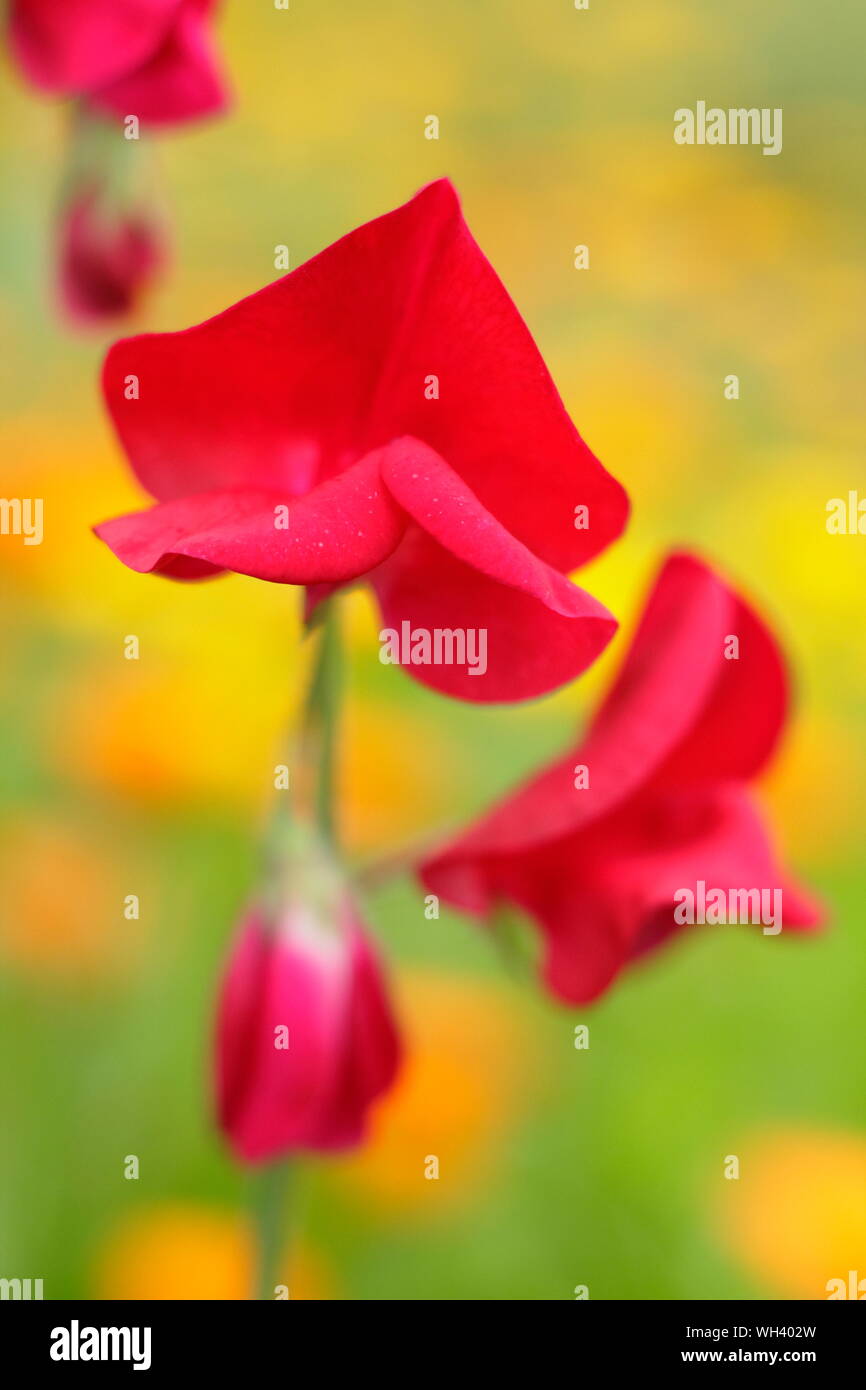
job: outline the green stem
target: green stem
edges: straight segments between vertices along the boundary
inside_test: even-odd
[[[522,984],[534,976],[535,970],[530,944],[517,912],[501,901],[495,908],[490,925],[491,934],[507,972],[516,980]]]
[[[301,782],[300,801],[288,812],[288,823],[282,810],[277,817],[275,855],[279,862],[281,826],[290,830],[295,813],[302,820],[311,815],[320,834],[330,849],[336,846],[334,799],[336,729],[342,671],[340,636],[335,601],[330,599],[323,606],[315,663],[304,711],[293,778]],[[254,1209],[257,1251],[257,1299],[273,1299],[275,1286],[281,1282],[281,1261],[286,1249],[285,1234],[286,1209],[295,1188],[296,1166],[290,1159],[267,1165],[255,1180]]]
[[[320,627],[319,648],[308,695],[301,738],[302,756],[315,766],[313,807],[316,823],[323,837],[332,848],[337,843],[334,807],[334,789],[336,728],[342,676],[342,657],[338,615],[334,599],[325,602]]]
[[[255,1180],[256,1190],[253,1201],[256,1233],[257,1279],[256,1300],[274,1300],[276,1286],[281,1283],[286,1272],[282,1267],[282,1259],[285,1249],[285,1220],[287,1199],[295,1185],[296,1169],[291,1161],[280,1161],[267,1166]]]

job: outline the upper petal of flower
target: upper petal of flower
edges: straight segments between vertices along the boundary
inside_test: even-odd
[[[755,777],[769,760],[783,731],[789,704],[788,678],[784,658],[775,637],[753,609],[736,593],[705,569],[728,598],[720,644],[715,653],[716,677],[696,720],[682,732],[680,738],[654,776],[656,783],[667,785],[693,785],[712,780],[749,780]]]
[[[464,480],[483,506],[538,556],[562,571],[573,568],[606,546],[623,528],[627,510],[625,495],[577,435],[524,322],[463,220],[454,189],[444,180],[426,187],[406,205],[357,229],[294,271],[203,324],[180,333],[139,336],[116,344],[105,361],[104,386],[109,410],[138,478],[160,500],[223,488],[308,489],[362,455],[406,434],[428,442]],[[574,509],[580,503],[589,509],[589,528],[574,529]],[[140,380],[140,399],[128,400],[124,385],[131,375]],[[428,399],[424,388],[430,377],[438,379],[438,398]]]

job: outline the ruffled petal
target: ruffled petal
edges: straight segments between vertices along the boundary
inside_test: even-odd
[[[456,645],[442,648],[460,660],[412,661],[405,668],[420,681],[451,696],[483,702],[530,698],[556,688],[587,668],[611,638],[617,623],[602,605],[532,553],[493,517],[452,469],[431,449],[415,439],[401,439],[382,451],[382,476],[398,502],[416,523],[393,556],[372,578],[382,607],[386,628],[402,635],[404,624],[412,634],[456,634]]]
[[[155,572],[178,578],[199,578],[225,569],[275,582],[296,584],[343,583],[369,571],[395,549],[405,529],[404,516],[381,481],[378,456],[370,456],[302,497],[257,491],[220,492],[186,497],[102,523],[95,532],[127,566],[140,572]],[[285,519],[287,509],[288,526],[276,523]]]
[[[405,670],[421,683],[450,696],[480,702],[513,701],[536,697],[563,685],[584,670],[607,644],[615,629],[615,620],[589,595],[562,579],[562,589],[550,594],[546,575],[540,576],[536,593],[523,583],[513,586],[493,579],[460,560],[420,530],[409,532],[394,556],[370,577],[381,606],[385,630],[400,635],[428,634],[432,640],[442,633],[442,650],[460,653],[457,659],[446,655],[438,664],[410,659]],[[521,570],[524,556],[516,559],[516,568]]]

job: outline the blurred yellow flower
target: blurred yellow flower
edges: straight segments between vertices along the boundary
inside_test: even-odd
[[[844,858],[859,841],[862,833],[858,812],[866,787],[866,771],[860,742],[841,720],[811,704],[795,710],[792,726],[761,785],[762,798],[768,805],[773,826],[778,827],[782,846],[790,855],[812,862],[831,862]]]
[[[669,513],[679,505],[687,489],[695,483],[695,459],[705,457],[711,445],[706,425],[697,406],[692,367],[666,358],[664,349],[631,347],[596,334],[590,351],[585,346],[563,353],[559,381],[564,400],[584,439],[629,492],[633,512],[632,531],[636,521],[646,526],[648,517],[656,531],[670,525]]]
[[[44,524],[41,545],[28,547],[21,545],[0,547],[0,564],[20,591],[62,601],[66,622],[75,614],[84,621],[92,618],[91,608],[117,611],[136,590],[137,575],[116,573],[113,583],[105,583],[105,549],[92,534],[92,525],[106,515],[103,509],[113,503],[120,512],[143,505],[146,500],[112,449],[107,431],[94,406],[92,418],[68,411],[53,419],[25,415],[3,422],[0,446],[8,463],[3,485],[7,496],[37,497],[43,500]]]
[[[465,976],[412,972],[396,979],[397,1002],[407,1053],[396,1086],[374,1111],[369,1139],[355,1156],[338,1165],[340,1179],[379,1207],[401,1213],[408,1210],[431,1219],[494,1177],[500,1168],[505,1134],[525,1109],[530,1081],[537,1077],[537,1053],[528,1020],[513,993]]]
[[[857,623],[862,613],[861,593],[866,577],[866,556],[858,538],[827,532],[827,502],[834,497],[847,498],[848,488],[856,485],[858,462],[848,450],[799,447],[773,451],[750,451],[744,456],[741,475],[714,508],[712,533],[727,548],[736,537],[736,554],[733,558],[745,584],[751,571],[758,575],[798,637],[804,628],[808,639],[833,641],[840,657],[844,655],[844,637],[849,624]],[[833,671],[826,672],[829,682],[833,681]]]
[[[113,1228],[97,1253],[94,1271],[95,1298],[106,1300],[247,1300],[254,1296],[254,1242],[248,1225],[240,1215],[188,1203],[168,1203],[137,1209]],[[331,1275],[320,1257],[302,1245],[285,1258],[282,1278],[291,1299],[318,1300],[333,1298]]]
[[[123,661],[118,637],[118,659],[111,665],[89,670],[85,678],[71,681],[58,699],[49,736],[54,748],[52,761],[61,773],[89,786],[115,793],[132,801],[155,806],[217,805],[241,813],[266,805],[274,787],[274,766],[281,758],[281,735],[288,703],[288,681],[283,691],[270,676],[260,681],[223,654],[222,664],[198,660],[191,665],[157,660]],[[274,654],[274,676],[280,664],[279,654]]]
[[[725,1182],[714,1213],[719,1237],[740,1262],[771,1289],[798,1299],[827,1299],[829,1280],[847,1280],[852,1269],[866,1280],[866,1138],[841,1131],[779,1130],[758,1134],[739,1148],[741,1178]]]

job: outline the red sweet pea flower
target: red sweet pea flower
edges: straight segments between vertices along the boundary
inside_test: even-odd
[[[592,1001],[636,957],[684,926],[691,902],[695,920],[722,920],[717,905],[723,897],[728,920],[759,917],[767,932],[816,924],[818,912],[791,884],[782,881],[763,826],[745,789],[770,755],[785,720],[787,697],[783,662],[772,636],[746,604],[697,559],[677,554],[662,569],[623,669],[580,745],[520,789],[421,867],[425,887],[466,911],[485,918],[502,900],[516,904],[536,921],[544,941],[543,977],[554,994],[570,1003]],[[767,922],[781,908],[779,923]]]
[[[123,316],[132,310],[165,257],[163,236],[144,208],[123,209],[115,206],[92,187],[76,196],[63,211],[59,234],[59,292],[64,309],[73,320],[83,323],[97,323]]]
[[[485,632],[485,671],[458,663],[410,665],[417,678],[448,694],[475,700],[514,700],[541,694],[571,679],[593,661],[613,633],[615,622],[603,607],[564,577],[619,535],[627,513],[626,495],[579,439],[519,313],[465,225],[453,187],[440,180],[395,211],[359,228],[289,275],[194,329],[122,340],[108,355],[103,380],[109,410],[138,478],[161,505],[102,524],[96,532],[129,567],[189,579],[226,569],[272,581],[308,586],[310,605],[339,586],[367,576],[376,590],[388,630]],[[575,528],[575,507],[587,507],[589,527]]]
[[[221,110],[227,98],[212,49],[209,27],[216,0],[10,0],[9,30],[11,46],[23,71],[33,85],[46,92],[83,98],[93,109],[121,118],[133,113],[147,123],[175,123]]]
[[[238,1158],[248,1162],[261,1162],[298,1151],[324,1151],[351,1147],[362,1140],[370,1104],[392,1085],[399,1065],[399,1042],[376,958],[346,898],[334,918],[325,922],[311,907],[295,903],[285,909],[271,930],[258,912],[251,915],[237,937],[223,982],[217,1022],[216,1077],[219,1122]]]

